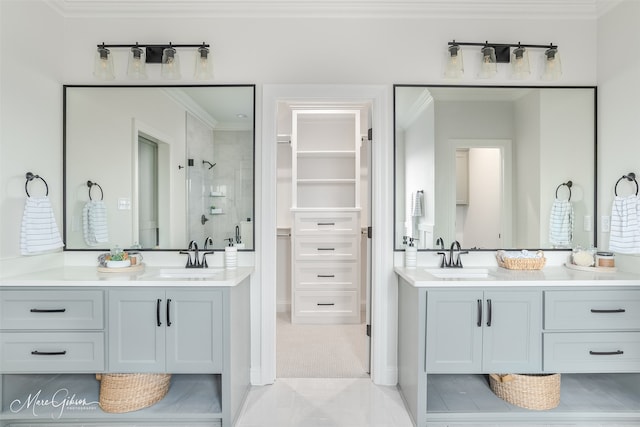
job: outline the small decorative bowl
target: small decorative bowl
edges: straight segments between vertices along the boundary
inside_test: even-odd
[[[112,260],[107,260],[106,262],[107,268],[123,268],[128,267],[132,264],[131,263],[129,259],[125,260],[116,261]]]

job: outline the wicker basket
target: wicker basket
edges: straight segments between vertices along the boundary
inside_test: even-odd
[[[533,258],[522,258],[508,257],[504,251],[498,251],[496,254],[496,259],[499,266],[507,269],[516,270],[539,270],[543,268],[546,262],[543,251],[537,251],[537,256]]]
[[[545,410],[554,408],[558,406],[560,402],[560,374],[527,375],[515,374],[502,375],[496,374],[490,374],[490,388],[496,395],[509,403],[523,408],[537,410]]]
[[[148,407],[158,402],[165,396],[169,389],[171,374],[110,374],[96,374],[96,377],[100,382],[99,405],[103,411],[110,413],[122,413],[134,411]]]

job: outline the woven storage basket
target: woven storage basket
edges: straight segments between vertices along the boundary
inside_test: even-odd
[[[543,251],[537,251],[538,257],[532,258],[521,258],[509,257],[502,251],[498,251],[496,254],[496,259],[499,266],[507,269],[516,270],[539,270],[543,268],[546,262]]]
[[[527,375],[513,374],[504,375],[490,374],[490,388],[497,396],[512,404],[523,408],[537,410],[545,410],[554,408],[558,406],[560,402],[560,374]]]
[[[96,377],[100,382],[99,405],[103,411],[110,413],[122,413],[134,411],[148,407],[158,402],[165,396],[169,389],[171,374],[110,374],[96,374]]]

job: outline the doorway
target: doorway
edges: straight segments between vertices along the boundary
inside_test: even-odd
[[[369,172],[371,168],[370,128],[372,105],[370,101],[306,100],[278,100],[277,107],[277,192],[276,215],[277,219],[276,282],[276,378],[357,378],[370,377],[370,338],[368,332],[371,321],[370,241],[368,232],[371,222],[371,198]],[[302,236],[296,234],[300,218],[317,215],[355,218],[357,224],[351,228],[338,226],[327,234],[339,241],[354,241],[354,263],[348,260],[324,261],[308,269],[309,262],[300,260],[305,242]],[[346,130],[346,146],[336,150],[334,132],[341,134]],[[319,228],[332,227],[334,218],[317,223]],[[330,300],[309,304],[307,298],[314,298],[319,295]],[[309,255],[331,260],[336,257],[323,253]],[[303,130],[306,126],[312,129],[312,135],[302,138]],[[324,235],[318,239],[327,238],[326,228],[318,232]],[[313,206],[310,212],[303,209],[304,204]],[[356,300],[349,300],[354,294]],[[326,269],[318,272],[315,268]]]

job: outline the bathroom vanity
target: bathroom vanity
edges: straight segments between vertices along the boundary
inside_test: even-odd
[[[573,271],[561,266],[550,266],[538,271],[515,271],[494,267],[487,268],[486,277],[436,277],[423,267],[411,268],[395,267],[399,282],[398,333],[398,386],[416,426],[427,427],[463,426],[530,425],[632,426],[640,424],[640,277],[632,274]],[[557,408],[544,411],[529,410],[511,405],[492,394],[487,377],[491,373],[561,373],[561,402]]]
[[[251,268],[203,270],[202,276],[193,271],[169,275],[165,270],[148,267],[141,273],[98,273],[95,267],[67,267],[3,279],[0,289],[0,426],[39,426],[174,425],[231,426],[238,415],[250,385],[250,323],[249,296]],[[98,406],[100,382],[95,378],[97,373],[172,373],[171,385],[165,398],[151,407],[128,413],[106,413]]]

